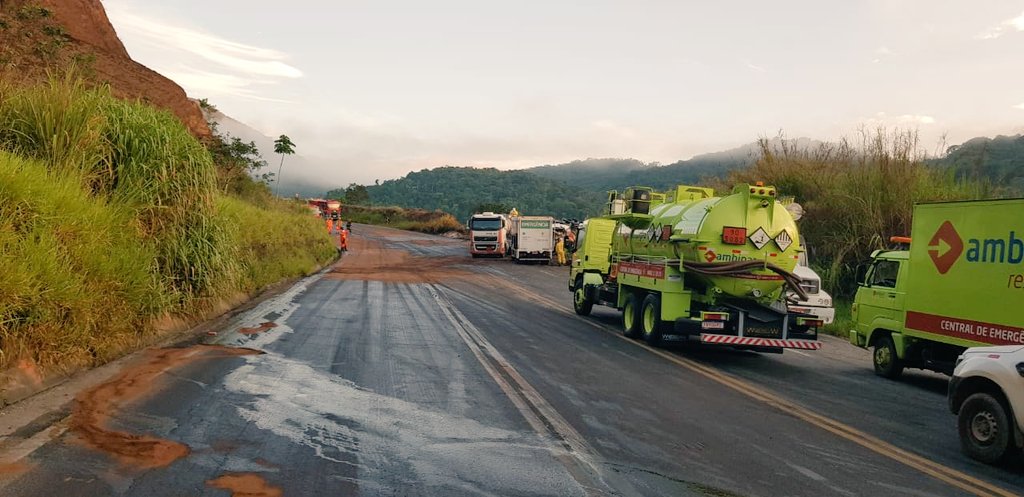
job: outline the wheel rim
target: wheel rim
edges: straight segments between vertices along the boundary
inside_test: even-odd
[[[582,308],[585,303],[585,294],[581,286],[580,288],[577,288],[574,294],[575,298],[575,302],[576,306]]]
[[[647,306],[644,310],[643,315],[643,319],[644,331],[645,335],[649,335],[654,332],[655,326],[655,319],[653,306]]]
[[[627,303],[623,311],[624,322],[624,326],[626,330],[630,330],[633,326],[634,315],[634,311],[633,306],[631,302],[627,302]]]
[[[990,444],[997,436],[999,431],[995,417],[990,411],[985,410],[977,412],[972,419],[970,428],[972,437],[981,444]]]
[[[880,346],[875,348],[874,355],[875,361],[877,365],[884,369],[888,367],[892,360],[891,352],[889,348],[885,346]]]

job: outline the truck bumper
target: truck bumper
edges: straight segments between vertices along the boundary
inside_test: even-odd
[[[849,330],[849,337],[850,343],[861,348],[865,347],[865,336],[861,335],[855,330]]]
[[[833,322],[835,317],[835,309],[831,307],[818,307],[798,305],[788,307],[790,311],[813,315],[817,318],[822,320],[824,324],[829,324]]]
[[[747,337],[743,337],[728,335],[706,334],[700,334],[701,343],[735,346],[765,347],[772,348],[787,348],[809,350],[817,350],[821,348],[822,344],[814,340],[790,340],[766,338]]]

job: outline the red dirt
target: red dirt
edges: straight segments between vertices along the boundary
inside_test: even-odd
[[[28,471],[32,466],[29,464],[18,460],[17,462],[0,464],[0,479],[15,477]]]
[[[454,265],[466,262],[461,257],[429,257],[413,255],[406,251],[387,247],[379,241],[357,237],[349,239],[349,252],[334,266],[326,277],[331,279],[376,281],[410,283],[436,283],[446,279],[470,276],[469,272],[459,269]]]
[[[167,371],[201,359],[212,359],[257,354],[261,352],[250,349],[198,345],[188,348],[154,349],[145,352],[146,359],[127,367],[111,380],[79,394],[76,398],[70,422],[70,430],[79,436],[84,443],[93,448],[110,454],[124,463],[147,469],[166,466],[190,453],[189,447],[183,444],[145,434],[134,434],[107,428],[108,422],[120,408],[153,392],[155,381]]]
[[[253,473],[229,473],[215,479],[207,481],[206,484],[211,487],[221,489],[232,491],[232,497],[281,497],[283,493],[282,489],[271,485],[261,476]]]
[[[131,59],[110,22],[100,0],[0,0],[0,17],[10,26],[0,31],[4,38],[0,45],[0,55],[9,63],[0,63],[0,71],[5,79],[12,81],[40,81],[46,79],[48,70],[76,63],[82,76],[98,84],[108,83],[116,96],[127,99],[138,99],[173,112],[196,137],[210,137],[211,131],[197,103],[188,99],[186,93],[178,84],[141,64]],[[62,29],[68,38],[55,53],[41,56],[39,49],[51,42],[51,38],[41,33],[44,27]],[[37,6],[45,8],[53,14],[40,19],[21,21],[17,14],[23,6]]]
[[[242,334],[248,335],[261,333],[278,326],[276,323],[268,321],[262,323],[256,327],[246,327],[240,328],[238,332]]]

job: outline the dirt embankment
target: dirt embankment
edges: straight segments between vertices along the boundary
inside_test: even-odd
[[[72,412],[70,428],[86,445],[109,454],[123,463],[145,469],[156,468],[166,466],[190,453],[190,448],[184,444],[146,434],[135,434],[117,430],[109,427],[110,421],[121,407],[143,398],[152,392],[158,378],[167,371],[199,360],[234,357],[262,353],[252,349],[197,345],[193,347],[149,350],[139,362],[126,368],[111,380],[79,394]]]
[[[189,100],[184,90],[173,81],[131,59],[109,20],[100,0],[2,0],[0,6],[0,55],[0,79],[12,82],[32,83],[46,79],[48,71],[57,70],[75,65],[80,75],[97,84],[108,83],[117,97],[141,100],[173,112],[196,137],[208,137],[212,134],[197,103]]]

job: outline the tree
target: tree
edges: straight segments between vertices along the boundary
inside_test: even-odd
[[[362,185],[352,183],[346,188],[344,200],[347,204],[354,205],[370,205],[370,197],[366,187]]]
[[[274,152],[281,155],[281,161],[279,165],[279,171],[276,178],[275,195],[279,194],[279,189],[282,169],[285,155],[291,155],[295,153],[294,150],[296,146],[287,135],[282,134],[274,142]]]

